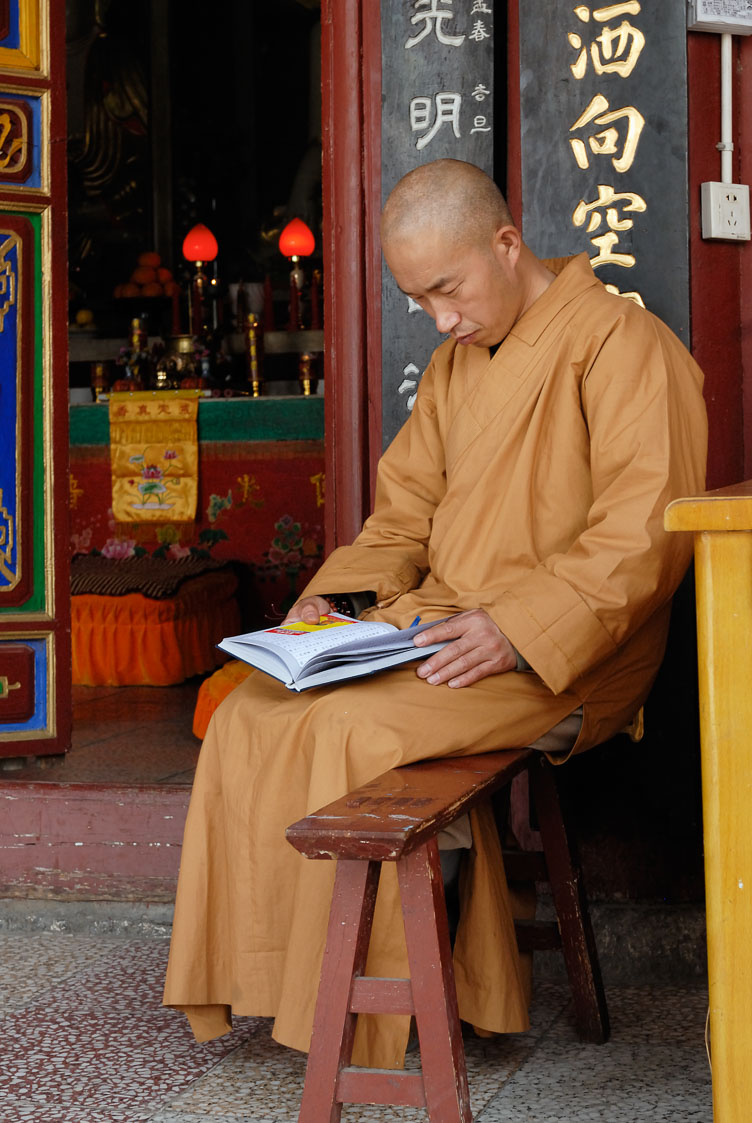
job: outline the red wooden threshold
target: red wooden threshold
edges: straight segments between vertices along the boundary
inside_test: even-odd
[[[159,902],[174,900],[184,825],[191,788],[184,786],[142,786],[67,784],[37,782],[9,781],[0,784],[0,896],[80,900],[103,899]]]

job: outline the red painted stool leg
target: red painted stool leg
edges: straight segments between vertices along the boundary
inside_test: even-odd
[[[305,1082],[298,1123],[339,1123],[343,1104],[335,1099],[340,1071],[350,1063],[357,1015],[349,1012],[353,976],[364,974],[381,864],[371,861],[339,860],[337,868]]]
[[[530,763],[530,773],[552,895],[558,920],[563,952],[571,987],[578,1033],[582,1040],[598,1044],[604,1044],[610,1036],[609,1017],[579,860],[574,839],[567,828],[554,775],[555,768],[542,755]]]
[[[430,1123],[472,1123],[465,1060],[458,1008],[442,876],[437,841],[433,838],[397,863],[412,990],[419,1040],[426,1102]]]

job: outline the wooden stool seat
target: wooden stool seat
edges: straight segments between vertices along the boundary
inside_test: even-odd
[[[608,1037],[608,1018],[581,880],[561,816],[551,765],[533,749],[521,749],[422,762],[392,770],[287,828],[288,841],[309,858],[338,860],[300,1117],[302,1123],[340,1120],[342,1103],[373,1103],[426,1107],[431,1123],[471,1123],[471,1111],[437,838],[439,831],[528,768],[559,922],[555,940],[564,952],[573,992],[578,1029],[584,1039],[603,1043]],[[360,1069],[350,1067],[357,1012],[410,1014],[416,1016],[422,1072]],[[410,979],[379,979],[364,976],[380,870],[382,861],[396,861],[401,896]],[[554,946],[550,939],[539,939],[527,925],[520,937],[527,945]]]

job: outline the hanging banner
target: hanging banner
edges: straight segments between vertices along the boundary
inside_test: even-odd
[[[197,431],[198,390],[161,392],[111,393],[109,406],[113,517],[120,522],[192,522],[196,516],[199,465]]]

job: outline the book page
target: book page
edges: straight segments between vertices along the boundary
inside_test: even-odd
[[[366,641],[398,631],[393,625],[381,622],[360,621],[335,613],[330,613],[317,624],[298,623],[282,625],[273,628],[231,637],[223,641],[219,646],[240,658],[274,674],[267,661],[255,653],[260,652],[270,653],[287,667],[290,679],[295,679],[309,660],[351,642],[356,645],[361,641]]]
[[[369,658],[387,653],[407,650],[417,652],[416,658],[428,648],[414,648],[413,637],[449,618],[445,617],[441,619],[420,623],[404,629],[393,629],[389,632],[372,635],[364,635],[360,631],[352,634],[352,639],[334,648],[329,647],[309,658],[304,671],[305,675],[329,666],[338,666],[354,660]],[[441,642],[435,650],[446,644]]]
[[[377,622],[360,621],[333,613],[321,617],[318,624],[294,623],[263,630],[264,644],[273,650],[283,650],[292,654],[299,665],[304,666],[314,657],[325,652],[333,652],[343,645],[367,645],[370,640],[379,638],[385,634],[396,631],[393,625]]]
[[[447,644],[444,642],[427,645],[423,648],[418,648],[413,645],[400,650],[376,654],[362,654],[353,657],[352,661],[335,665],[315,666],[311,673],[307,668],[298,680],[286,684],[290,690],[300,692],[317,686],[347,682],[352,679],[375,674],[410,661],[426,658]]]

